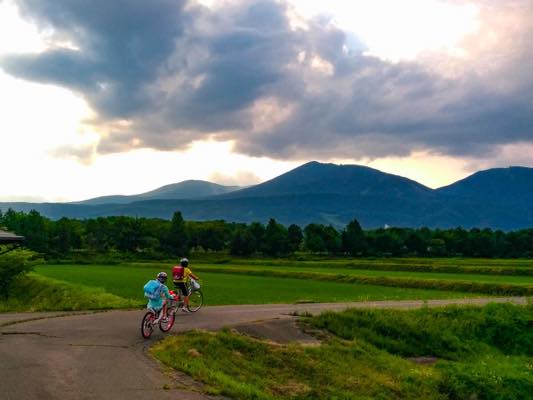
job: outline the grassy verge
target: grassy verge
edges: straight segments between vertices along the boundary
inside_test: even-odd
[[[184,372],[207,384],[210,392],[226,395],[238,399],[406,399],[529,399],[533,391],[533,308],[499,304],[482,307],[455,307],[406,311],[370,310],[351,310],[340,314],[330,313],[308,319],[307,324],[329,331],[330,336],[321,346],[311,347],[294,344],[283,346],[255,339],[226,330],[218,333],[194,332],[166,339],[152,348],[152,353],[167,365]],[[419,365],[405,358],[420,355],[440,357],[435,365]]]
[[[441,391],[447,393],[452,398],[500,399],[518,399],[533,398],[533,306],[523,307],[506,304],[492,304],[482,308],[472,307],[449,307],[442,309],[425,309],[406,311],[378,310],[352,310],[339,314],[325,313],[308,321],[314,327],[326,330],[338,337],[351,341],[362,340],[390,353],[404,357],[433,356],[443,359],[434,366],[440,376]]]
[[[376,286],[303,279],[213,273],[202,273],[200,274],[205,301],[208,305],[239,304],[290,303],[305,301],[328,302],[378,300],[426,299],[459,298],[473,296],[464,293],[443,291]],[[46,265],[36,267],[36,273],[52,278],[67,281],[74,284],[101,288],[107,292],[128,299],[144,303],[142,288],[148,279],[153,278],[161,266],[143,265],[100,266],[96,265]]]
[[[103,289],[78,285],[41,276],[34,273],[30,273],[26,277],[17,280],[11,289],[9,298],[0,302],[0,312],[16,311],[20,312],[35,311],[68,311],[102,309],[114,309],[138,307],[141,303],[129,299],[125,299],[113,294],[107,293]]]
[[[397,357],[392,356],[369,345],[348,346],[338,341],[332,341],[319,347],[303,347],[298,345],[276,346],[228,331],[212,334],[205,332],[196,331],[168,338],[154,346],[151,350],[154,356],[167,365],[184,372],[208,385],[208,391],[213,394],[221,394],[236,399],[272,400],[277,399],[388,399],[393,398],[414,399],[427,398],[436,399],[443,398],[435,388],[435,374],[426,372]]]
[[[406,357],[431,356],[451,360],[458,360],[489,352],[492,348],[509,355],[533,355],[533,306],[525,307],[508,304],[492,304],[483,307],[467,306],[451,306],[443,308],[419,309],[406,311],[388,310],[353,309],[340,313],[325,312],[319,316],[307,319],[313,327],[325,330],[345,340],[361,339],[391,353]]]

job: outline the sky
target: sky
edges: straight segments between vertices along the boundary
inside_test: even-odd
[[[433,188],[446,185],[482,169],[519,165],[533,167],[533,0],[350,0],[213,0],[191,1],[167,0],[0,0],[0,151],[3,168],[0,201],[73,201],[111,194],[136,194],[188,179],[201,179],[228,185],[250,185],[268,180],[311,160],[344,164],[361,164],[406,177]]]

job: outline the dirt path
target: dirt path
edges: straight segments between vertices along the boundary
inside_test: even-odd
[[[151,398],[191,400],[213,398],[202,394],[199,386],[185,376],[167,371],[160,365],[146,355],[146,348],[166,335],[154,331],[153,338],[145,342],[140,335],[140,323],[144,310],[130,311],[116,311],[68,315],[58,313],[0,314],[0,396],[3,400],[38,399],[124,399],[131,400]],[[193,329],[217,330],[225,326],[248,324],[260,325],[257,321],[270,321],[274,319],[294,319],[294,312],[318,313],[325,310],[340,310],[350,307],[385,308],[414,308],[426,305],[431,307],[452,304],[484,304],[495,301],[525,304],[525,298],[486,298],[480,299],[418,301],[387,301],[379,302],[279,305],[222,306],[207,307],[195,314],[179,314],[172,333]],[[272,331],[272,322],[265,324]]]

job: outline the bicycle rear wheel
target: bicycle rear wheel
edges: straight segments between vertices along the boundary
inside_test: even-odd
[[[199,310],[202,307],[203,303],[203,294],[201,290],[195,290],[190,294],[188,307],[187,307],[190,312],[195,312]]]
[[[153,322],[155,319],[155,315],[151,312],[147,312],[144,316],[142,320],[141,327],[141,333],[143,338],[148,339],[151,335],[153,331]]]

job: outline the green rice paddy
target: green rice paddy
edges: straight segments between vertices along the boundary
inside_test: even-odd
[[[309,302],[330,302],[380,300],[424,299],[459,298],[473,295],[458,292],[390,287],[347,283],[327,282],[313,280],[252,276],[202,272],[200,276],[206,303],[210,305],[233,304],[251,304]],[[159,265],[42,265],[35,268],[37,274],[79,285],[101,288],[107,292],[128,299],[132,299],[144,302],[142,287],[149,279],[153,279],[159,270],[166,270]]]

